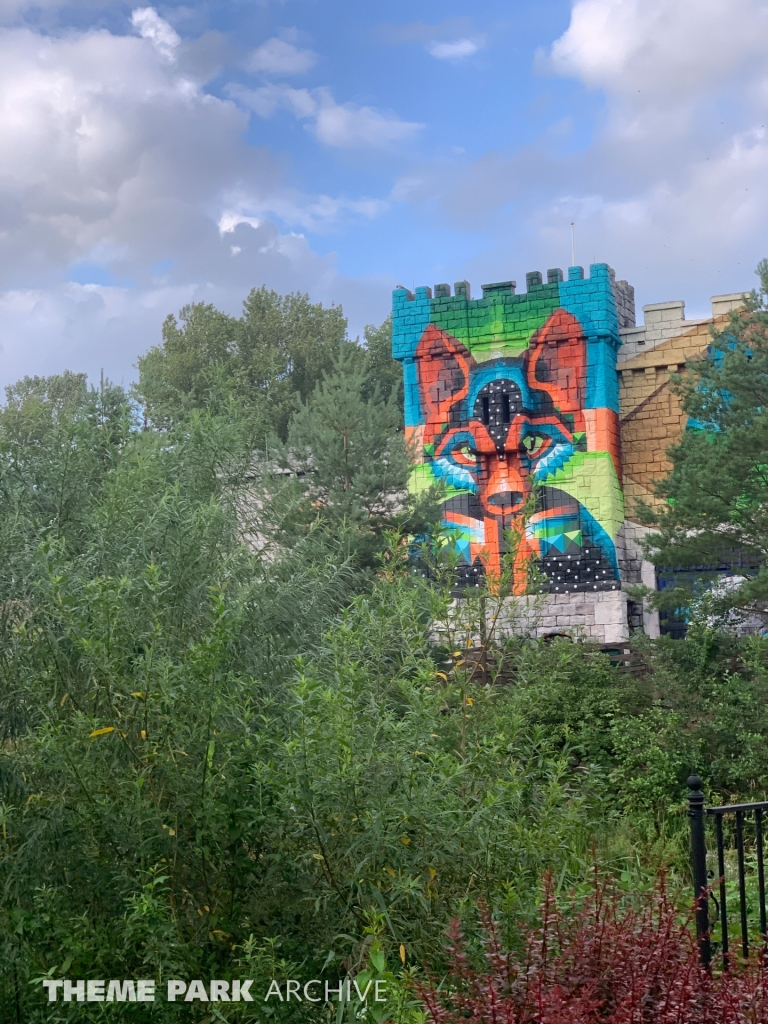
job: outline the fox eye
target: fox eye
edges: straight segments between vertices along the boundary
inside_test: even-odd
[[[522,442],[527,454],[533,456],[539,454],[549,439],[545,435],[537,434],[530,434],[523,438]]]
[[[470,465],[476,464],[477,460],[477,452],[467,443],[462,443],[452,450],[452,454],[455,460],[461,464]]]

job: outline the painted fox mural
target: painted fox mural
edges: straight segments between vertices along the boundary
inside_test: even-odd
[[[550,593],[613,589],[620,587],[615,541],[623,517],[615,361],[618,335],[610,269],[597,264],[586,281],[572,272],[576,289],[555,270],[545,286],[538,275],[529,275],[527,295],[515,296],[513,282],[484,287],[483,299],[471,301],[467,284],[460,281],[452,298],[446,285],[417,291],[415,297],[401,288],[394,293],[393,352],[405,367],[406,429],[422,460],[414,468],[411,485],[415,492],[438,480],[445,486],[443,518],[460,554],[457,584],[478,585],[481,576],[499,577],[508,531],[516,533],[514,591],[525,592],[528,563],[533,559],[545,575]]]

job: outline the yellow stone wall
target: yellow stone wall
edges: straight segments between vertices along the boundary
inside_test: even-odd
[[[623,481],[627,519],[637,521],[636,504],[639,499],[653,506],[658,502],[653,493],[653,482],[662,478],[670,471],[671,465],[666,453],[668,448],[679,440],[687,419],[670,387],[670,374],[683,372],[688,359],[701,356],[709,343],[711,326],[720,331],[727,323],[729,317],[725,314],[699,323],[654,347],[618,364]]]

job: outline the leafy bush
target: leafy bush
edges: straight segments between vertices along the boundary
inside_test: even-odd
[[[423,964],[445,967],[444,930],[456,916],[473,950],[478,942],[477,902],[490,908],[498,941],[518,957],[540,955],[518,941],[535,918],[542,872],[558,879],[551,896],[579,888],[595,859],[631,888],[646,889],[660,862],[687,871],[686,821],[680,804],[686,776],[696,767],[722,796],[760,794],[768,784],[768,643],[737,642],[702,626],[679,644],[646,644],[647,673],[639,678],[619,674],[595,646],[566,640],[536,642],[511,628],[516,612],[489,591],[457,603],[439,570],[429,581],[409,569],[407,536],[429,525],[430,507],[388,500],[404,481],[404,451],[390,394],[397,389],[384,326],[368,336],[369,348],[335,356],[342,316],[261,292],[238,322],[208,307],[192,307],[141,367],[150,424],[140,425],[128,395],[109,384],[88,392],[83,375],[28,379],[12,387],[0,416],[0,1022],[38,1024],[56,1019],[40,990],[40,977],[251,977],[264,991],[273,977],[385,976],[398,998],[386,1011],[402,1021],[420,1019],[405,982]],[[610,925],[627,955],[633,928],[658,929],[659,912],[616,910]],[[291,443],[290,476],[274,472],[285,450],[271,439],[257,458],[254,445],[278,413]],[[152,1020],[205,1020],[206,1010],[157,1002]],[[573,936],[537,975],[555,985],[578,944]],[[57,1003],[58,1020],[100,1019],[98,1008]],[[117,1004],[110,1016],[130,1021],[146,1008]],[[244,1007],[221,1007],[220,1019],[239,1021]],[[263,365],[283,386],[249,375]],[[312,324],[323,332],[322,353],[314,350]],[[682,931],[670,955],[684,962]],[[613,978],[610,957],[594,966]]]
[[[255,636],[252,601],[234,576],[199,609],[193,636],[178,637],[179,600],[165,602],[173,583],[157,567],[135,577],[84,578],[52,557],[29,620],[9,630],[15,693],[31,720],[2,753],[5,776],[4,835],[0,853],[6,895],[0,917],[8,966],[14,963],[29,1020],[46,1019],[46,1007],[26,995],[29,981],[53,971],[76,977],[228,977],[243,956],[262,970],[270,943],[278,942],[279,956],[322,978],[322,968],[353,973],[367,956],[367,927],[378,914],[383,922],[382,942],[391,950],[403,946],[411,962],[438,961],[447,920],[482,898],[495,906],[526,911],[544,865],[570,880],[582,876],[601,817],[584,773],[573,774],[568,756],[514,715],[507,692],[444,683],[424,607],[436,597],[423,583],[389,582],[354,600],[320,636],[311,659],[248,666],[242,632]],[[187,520],[187,541],[204,539]]]
[[[699,1024],[764,1024],[768,1019],[768,968],[760,954],[726,972],[709,974],[700,963],[690,915],[680,911],[668,894],[663,877],[653,891],[629,901],[596,875],[594,890],[587,901],[559,903],[554,899],[551,880],[546,885],[537,928],[523,930],[514,949],[503,948],[496,925],[488,911],[483,914],[485,930],[482,958],[473,958],[456,922],[450,930],[450,971],[442,984],[417,985],[430,1024],[500,1023],[509,1024],[682,1024],[693,1021]]]

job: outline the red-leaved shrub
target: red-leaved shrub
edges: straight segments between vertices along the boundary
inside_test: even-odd
[[[662,879],[653,891],[628,905],[607,883],[596,884],[592,897],[574,908],[560,909],[553,899],[551,885],[546,884],[539,926],[524,937],[522,954],[503,950],[491,915],[484,913],[484,962],[479,967],[470,956],[456,922],[449,933],[450,972],[442,985],[419,985],[418,992],[432,1024],[672,1024],[768,1024],[768,965],[760,953],[745,963],[733,962],[730,971],[715,970],[710,974],[701,968],[690,915],[681,914],[670,899]]]

